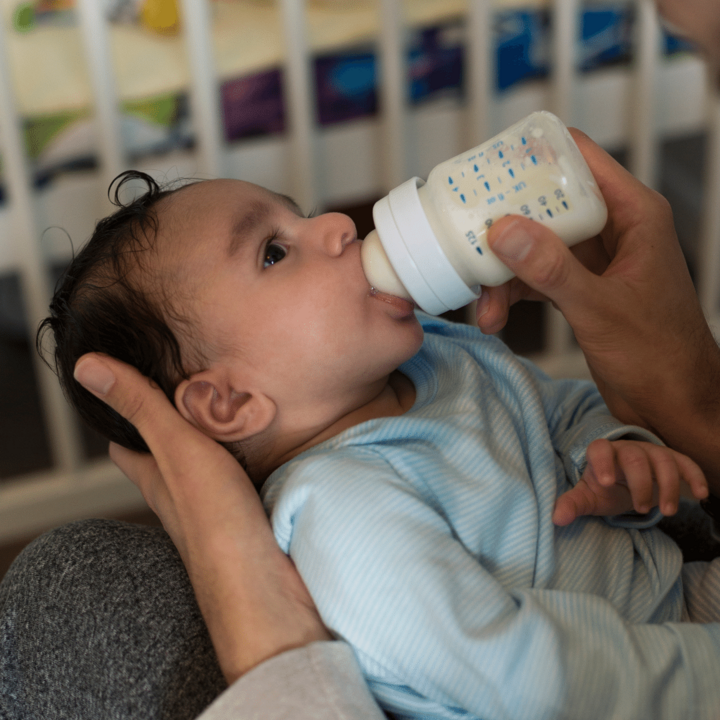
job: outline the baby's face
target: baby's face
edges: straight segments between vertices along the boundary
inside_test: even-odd
[[[361,385],[376,382],[418,351],[423,334],[409,302],[373,295],[360,265],[360,244],[353,221],[343,214],[330,213],[306,219],[291,201],[252,184],[231,180],[217,180],[188,186],[158,204],[159,230],[157,248],[161,264],[175,277],[184,278],[179,299],[210,348],[210,363],[220,363],[268,393],[277,402],[304,397],[317,402],[357,391]]]

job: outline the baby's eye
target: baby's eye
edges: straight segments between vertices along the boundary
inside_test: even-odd
[[[271,241],[266,246],[263,261],[263,267],[266,268],[282,260],[287,254],[286,249],[281,245]]]

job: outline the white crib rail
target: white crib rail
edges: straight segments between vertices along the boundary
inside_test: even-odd
[[[205,177],[223,177],[227,171],[224,161],[224,144],[220,108],[219,90],[211,37],[211,21],[208,3],[195,0],[182,0],[183,25],[191,79],[190,102],[198,153],[198,173]]]
[[[407,179],[408,173],[407,150],[409,130],[406,117],[407,109],[407,89],[405,60],[403,39],[402,4],[397,0],[380,0],[380,31],[379,54],[380,61],[379,86],[379,95],[380,107],[383,117],[382,155],[379,159],[383,170],[383,191],[387,192]]]
[[[580,7],[578,0],[555,0],[554,9],[552,54],[551,109],[568,125],[572,126],[575,122],[574,104],[576,100],[577,74],[576,59],[579,30]],[[563,316],[549,303],[544,310],[546,329],[546,354],[548,362],[556,362],[559,357],[565,362],[572,357],[573,364],[581,362],[579,356],[574,357],[571,331]]]
[[[307,212],[316,208],[320,200],[318,171],[316,155],[315,122],[315,85],[311,69],[304,0],[281,0],[282,27],[286,50],[283,87],[285,102],[287,128],[290,140],[290,154],[291,160],[289,169],[292,178],[291,191],[302,208]]]
[[[125,167],[125,162],[116,83],[112,64],[110,40],[107,24],[103,15],[104,5],[93,0],[78,0],[82,37],[92,88],[95,130],[97,137],[97,152],[101,170],[99,183],[103,198],[110,183]],[[103,201],[99,207],[106,207],[108,214],[111,208]]]
[[[53,449],[53,470],[0,483],[0,540],[22,535],[90,513],[117,512],[142,504],[138,492],[106,461],[84,463],[77,429],[54,378],[40,362],[35,362]],[[569,123],[583,122],[593,81],[578,75],[577,50],[580,0],[547,0],[553,11],[552,75],[546,84],[537,84],[522,97],[500,100],[493,90],[495,71],[491,45],[493,0],[467,0],[466,103],[457,138],[457,152],[487,138],[526,111],[547,107]],[[305,0],[277,0],[286,53],[283,82],[286,113],[286,138],[272,147],[287,187],[277,189],[291,192],[305,210],[321,207],[334,198],[330,168],[330,150],[340,141],[318,129]],[[379,104],[382,118],[362,136],[374,146],[372,164],[382,169],[369,184],[378,195],[420,171],[417,157],[426,149],[415,147],[421,124],[437,122],[432,115],[410,110],[407,97],[405,31],[402,0],[378,0]],[[46,312],[49,295],[46,264],[40,244],[40,229],[36,220],[38,199],[33,191],[8,72],[5,31],[0,26],[0,125],[10,212],[14,225],[14,265],[21,273],[30,328],[34,328]],[[220,94],[211,33],[211,15],[207,0],[181,0],[186,53],[190,68],[190,98],[196,145],[189,163],[190,173],[212,178],[231,173],[263,183],[268,176],[252,172],[251,161],[238,165],[223,137]],[[659,50],[659,27],[652,0],[637,0],[636,59],[631,78],[617,80],[619,109],[628,112],[621,133],[608,131],[613,138],[623,134],[629,145],[632,171],[650,186],[657,182],[657,152],[664,127],[659,109],[665,73]],[[108,211],[105,195],[110,180],[127,166],[107,22],[97,0],[78,0],[83,42],[91,79],[100,168],[96,181],[98,218]],[[712,102],[707,126],[710,138],[705,186],[705,206],[699,260],[698,292],[712,324],[720,331],[720,117],[720,104]],[[548,308],[547,350],[539,361],[553,374],[582,374],[584,366],[580,352],[573,348],[570,330],[558,313]],[[249,157],[258,157],[257,144],[247,143]]]
[[[634,86],[635,100],[632,109],[630,131],[631,147],[630,168],[634,175],[648,186],[655,187],[657,182],[657,160],[658,152],[656,117],[657,72],[659,55],[660,35],[659,23],[653,0],[639,0],[636,33],[637,60]]]
[[[496,70],[492,55],[492,4],[490,0],[468,0],[466,59],[466,77],[467,117],[465,133],[466,147],[472,148],[492,136],[492,85]]]
[[[35,220],[35,204],[31,190],[30,175],[23,150],[24,143],[20,130],[20,120],[16,110],[8,71],[5,28],[0,26],[0,126],[2,133],[2,153],[5,164],[5,176],[9,199],[14,209],[13,225],[14,243],[18,251],[18,264],[25,303],[26,323],[35,328],[46,315],[51,295],[48,273],[40,247],[40,236]],[[52,458],[55,466],[61,471],[71,471],[79,468],[81,455],[77,430],[56,379],[46,365],[33,352],[33,360],[43,400],[50,438]]]

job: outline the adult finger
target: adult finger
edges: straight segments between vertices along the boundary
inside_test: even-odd
[[[172,462],[175,455],[172,448],[183,447],[183,459],[187,460],[187,442],[192,448],[205,437],[184,420],[172,405],[160,388],[134,368],[111,357],[97,353],[83,355],[76,363],[74,377],[78,382],[134,425],[149,447],[157,462],[166,461]]]
[[[582,131],[572,128],[571,133],[589,167],[608,208],[608,218],[610,222],[619,224],[623,229],[644,219],[644,213],[638,213],[647,202],[656,202],[661,196],[646,186]]]
[[[555,303],[572,324],[572,317],[586,315],[590,305],[595,308],[596,298],[604,296],[599,284],[603,281],[585,268],[558,236],[543,224],[520,216],[508,216],[494,223],[488,232],[488,242],[491,249],[526,285],[547,297]]]
[[[486,334],[492,334],[499,331],[507,322],[510,304],[510,283],[505,283],[496,287],[484,287],[476,307],[476,321],[479,328]]]
[[[514,278],[498,286],[483,286],[482,294],[478,301],[476,311],[476,320],[479,328],[486,334],[492,334],[500,331],[507,322],[510,307],[520,300],[548,301],[547,297],[529,287],[518,278]]]
[[[109,443],[109,454],[111,459],[123,473],[127,477],[138,487],[148,505],[156,514],[160,514],[162,503],[167,494],[167,489],[161,472],[155,459],[152,455],[134,452],[115,443]],[[158,497],[161,493],[165,497]]]
[[[154,457],[151,455],[135,452],[121,446],[116,443],[111,442],[109,446],[109,454],[111,459],[124,474],[136,485],[142,490],[142,486],[156,479],[160,479],[161,475]]]

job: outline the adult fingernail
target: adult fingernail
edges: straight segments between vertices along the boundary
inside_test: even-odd
[[[483,291],[477,302],[476,311],[476,318],[479,319],[486,314],[489,309],[490,305],[490,299],[488,291]]]
[[[492,249],[497,255],[513,261],[523,261],[532,248],[533,237],[523,229],[522,225],[519,222],[515,221],[506,226],[503,230],[494,240],[491,245]]]
[[[113,372],[104,363],[92,358],[87,358],[76,365],[74,372],[74,377],[83,387],[92,392],[99,395],[106,395],[116,380]]]

